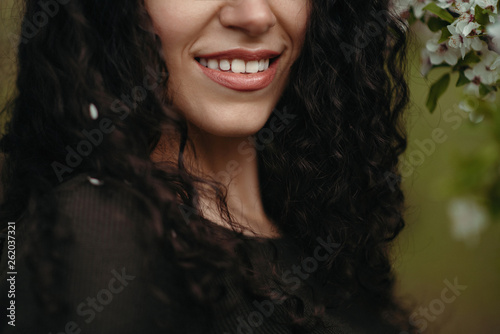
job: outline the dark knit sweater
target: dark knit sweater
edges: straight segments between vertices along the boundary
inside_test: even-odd
[[[84,334],[166,333],[157,326],[158,320],[165,322],[176,317],[151,298],[146,283],[149,279],[142,271],[144,248],[139,246],[136,236],[138,227],[145,219],[134,197],[126,192],[118,191],[113,182],[107,181],[101,185],[92,184],[86,175],[79,175],[57,187],[59,215],[71,225],[73,239],[66,255],[69,264],[64,271],[64,297],[70,304],[69,315],[57,321],[57,325],[48,332],[38,330],[41,311],[35,298],[33,280],[24,257],[26,247],[23,241],[27,232],[21,222],[17,222],[16,241],[15,309],[15,327],[8,324],[9,318],[3,315],[11,300],[7,298],[10,285],[7,280],[11,275],[7,275],[7,243],[4,243],[0,265],[0,333],[43,334],[53,333]],[[199,328],[196,318],[181,327],[178,332],[195,333],[246,334],[256,333],[289,334],[299,332],[286,322],[286,307],[274,301],[243,299],[227,317],[214,320],[212,328]],[[367,316],[358,316],[362,323],[349,323],[337,311],[327,310],[322,325],[307,329],[300,332],[323,334],[360,333],[398,333]],[[298,262],[293,242],[288,238],[270,239],[248,237],[250,248],[254,252],[263,252],[284,272]],[[292,282],[301,283],[296,293],[305,302],[305,315],[312,313],[311,302],[312,294],[308,288],[309,282],[289,273],[285,277]],[[174,282],[169,281],[168,264],[159,263],[158,286],[165,286],[171,289]],[[232,293],[237,301],[239,291],[228,277],[222,277],[230,297]]]

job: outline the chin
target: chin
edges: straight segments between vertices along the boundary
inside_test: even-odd
[[[267,118],[262,121],[246,122],[241,121],[241,120],[233,122],[227,122],[221,121],[216,123],[212,123],[204,122],[200,124],[193,123],[188,121],[190,132],[194,134],[200,134],[209,135],[217,137],[224,137],[231,138],[246,137],[251,136],[257,133],[266,124]]]
[[[242,106],[237,104],[232,105],[218,106],[208,110],[204,108],[197,113],[185,113],[186,118],[189,125],[190,131],[193,135],[198,134],[203,134],[219,137],[226,137],[230,138],[241,137],[247,137],[255,134],[264,127],[271,114],[273,109],[271,104],[263,105],[256,104],[250,108],[246,105]]]
[[[215,129],[215,131],[211,133],[212,135],[220,137],[235,138],[241,138],[251,136],[257,133],[261,128],[262,127],[250,127],[243,125],[241,127],[237,128]]]

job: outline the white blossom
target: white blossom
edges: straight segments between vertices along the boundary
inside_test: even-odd
[[[423,77],[426,77],[429,72],[432,68],[432,63],[430,57],[430,53],[428,49],[427,48],[423,48],[422,50],[421,48],[420,67],[420,72]]]
[[[487,31],[488,35],[492,37],[492,43],[495,50],[495,51],[500,52],[500,21],[495,23],[487,26]]]
[[[457,32],[458,32],[464,36],[469,36],[472,31],[480,27],[480,24],[475,21],[475,17],[472,13],[466,12],[468,13],[464,13],[457,19],[452,23],[456,28]]]
[[[470,69],[464,70],[464,75],[471,81],[465,86],[464,91],[466,94],[475,95],[476,97],[480,97],[480,88],[481,84],[487,85],[491,81],[492,75],[488,69],[483,64],[479,64]],[[496,73],[495,76],[496,78]]]
[[[455,48],[449,47],[446,42],[438,43],[440,36],[440,32],[431,39],[427,41],[426,45],[426,49],[428,52],[431,64],[436,65],[442,64],[444,62],[452,66],[456,64],[460,55],[460,51]]]
[[[491,85],[491,77],[498,78],[498,73],[493,73],[484,67],[484,65],[480,65],[475,67],[472,69],[467,69],[464,73],[465,75],[471,82],[467,84],[464,88],[464,93],[470,95],[474,95],[479,98],[481,97],[480,90],[481,84],[487,85]],[[491,100],[495,96],[495,92],[490,92],[486,98],[487,100]]]
[[[456,13],[461,14],[469,11],[474,9],[475,4],[475,0],[437,0],[436,4],[440,7],[444,9],[448,9]]]
[[[471,81],[464,89],[465,94],[475,95],[476,97],[480,97],[480,93],[479,89],[481,84],[488,85],[495,85],[500,78],[500,55],[493,51],[488,50],[486,44],[478,54],[479,54],[482,60],[471,68],[464,71],[464,75]]]
[[[413,9],[413,14],[414,12],[415,17],[419,19],[424,16],[425,12],[423,9],[425,6],[431,2],[431,0],[413,0],[411,5]]]
[[[498,72],[500,69],[500,54],[494,51],[489,50],[487,45],[483,42],[483,47],[479,53],[478,51],[478,53],[481,58],[481,63],[483,63],[492,70],[496,70]]]
[[[488,226],[487,214],[486,210],[473,199],[465,198],[456,198],[449,203],[448,210],[448,214],[451,220],[451,228],[452,236],[457,240],[464,241],[470,245],[475,245],[479,240],[480,233]]]
[[[447,9],[451,7],[455,2],[455,0],[438,0],[437,3],[438,6],[444,9]]]
[[[414,0],[397,0],[393,2],[393,10],[397,15],[401,15],[403,13],[408,11]]]
[[[489,19],[490,23],[494,23],[498,21],[497,20],[496,14],[498,14],[497,6],[498,2],[498,0],[476,0],[478,5],[482,8],[491,10],[493,14],[489,14]]]
[[[436,4],[440,7],[444,9],[448,9],[456,13],[460,14],[465,13],[471,11],[473,12],[477,0],[437,0]]]
[[[477,99],[473,99],[470,98],[463,100],[459,103],[458,107],[462,110],[469,113],[472,112],[474,112],[478,107],[478,103]]]
[[[463,59],[466,53],[471,50],[471,48],[477,51],[481,49],[483,45],[479,37],[475,36],[464,36],[454,25],[448,25],[448,29],[452,35],[449,39],[448,45],[454,48],[459,49]]]
[[[468,113],[469,120],[474,123],[479,123],[484,119],[484,115],[480,112],[478,112],[478,99],[474,98],[468,98],[466,99],[461,101],[458,106],[461,110],[463,110]]]
[[[455,5],[456,11],[460,14],[462,14],[471,11],[473,12],[476,4],[476,0],[457,0],[455,1]]]
[[[497,7],[499,0],[400,0],[412,7],[416,18],[424,17],[427,13],[422,9],[429,3],[433,3],[442,8],[451,12],[455,18],[447,27],[450,35],[446,41],[439,43],[441,33],[437,33],[427,39],[425,47],[421,52],[421,74],[425,77],[434,66],[444,64],[455,66],[460,56],[463,60],[470,51],[475,51],[480,61],[474,64],[468,64],[469,68],[460,70],[469,81],[464,87],[464,92],[474,99],[484,101],[493,101],[496,97],[495,88],[500,78],[500,18]],[[489,11],[489,19],[491,23],[487,25],[477,22],[476,7]],[[484,116],[470,110],[469,115],[472,121],[476,121]],[[485,34],[492,38],[488,40],[490,51],[486,42]]]
[[[475,1],[478,6],[484,9],[488,9],[492,11],[494,14],[498,14],[497,7],[498,0],[477,0]],[[491,21],[491,14],[490,17],[490,22],[494,23],[493,22],[495,21]]]

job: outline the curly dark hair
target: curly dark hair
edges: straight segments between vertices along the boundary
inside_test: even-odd
[[[189,142],[186,122],[168,109],[165,94],[169,73],[160,53],[161,48],[142,0],[121,1],[119,8],[110,0],[75,0],[66,3],[46,25],[19,43],[17,96],[5,109],[10,118],[0,144],[5,160],[2,170],[3,200],[0,213],[0,230],[5,230],[8,222],[30,216],[30,227],[38,237],[31,240],[29,249],[31,268],[37,277],[38,296],[46,311],[56,313],[64,302],[64,295],[58,287],[64,257],[59,250],[61,244],[72,242],[66,227],[59,223],[54,191],[60,183],[83,172],[101,180],[111,179],[128,180],[122,191],[130,185],[148,201],[141,207],[152,223],[140,226],[144,247],[162,246],[162,255],[169,258],[186,294],[185,305],[175,305],[186,310],[195,304],[208,311],[216,292],[210,278],[223,268],[237,275],[246,275],[241,263],[235,265],[237,239],[221,243],[213,240],[210,223],[194,213],[186,225],[183,208],[197,208],[197,183],[209,184],[216,192],[221,213],[232,224],[221,185],[192,175],[184,166],[183,154]],[[408,102],[408,90],[405,77],[407,25],[392,12],[389,0],[310,0],[311,12],[302,52],[292,67],[288,84],[276,108],[294,115],[294,119],[258,151],[259,176],[265,210],[283,233],[296,241],[304,258],[313,252],[318,237],[333,240],[340,245],[314,273],[328,292],[317,304],[318,316],[328,304],[347,310],[355,305],[403,330],[409,330],[408,317],[394,295],[395,279],[389,254],[391,242],[403,228],[404,196],[399,185],[398,158],[407,147],[401,116]],[[70,166],[62,166],[71,147],[76,147],[87,138],[82,129],[94,129],[101,125],[89,115],[89,104],[96,105],[108,128],[113,128],[89,154]],[[172,128],[179,139],[178,161],[174,164],[156,164],[150,158],[165,128]],[[151,90],[140,96],[140,101],[124,101],[123,94],[136,91],[151,72],[157,73]],[[33,15],[41,10],[40,1],[26,0],[23,28],[27,28]],[[291,321],[301,324],[300,311],[295,311]]]

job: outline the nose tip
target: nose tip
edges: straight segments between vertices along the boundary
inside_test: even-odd
[[[277,20],[275,15],[267,0],[234,0],[222,8],[219,16],[221,24],[229,28],[239,29],[252,36],[255,36],[263,34],[270,30],[275,25]]]

